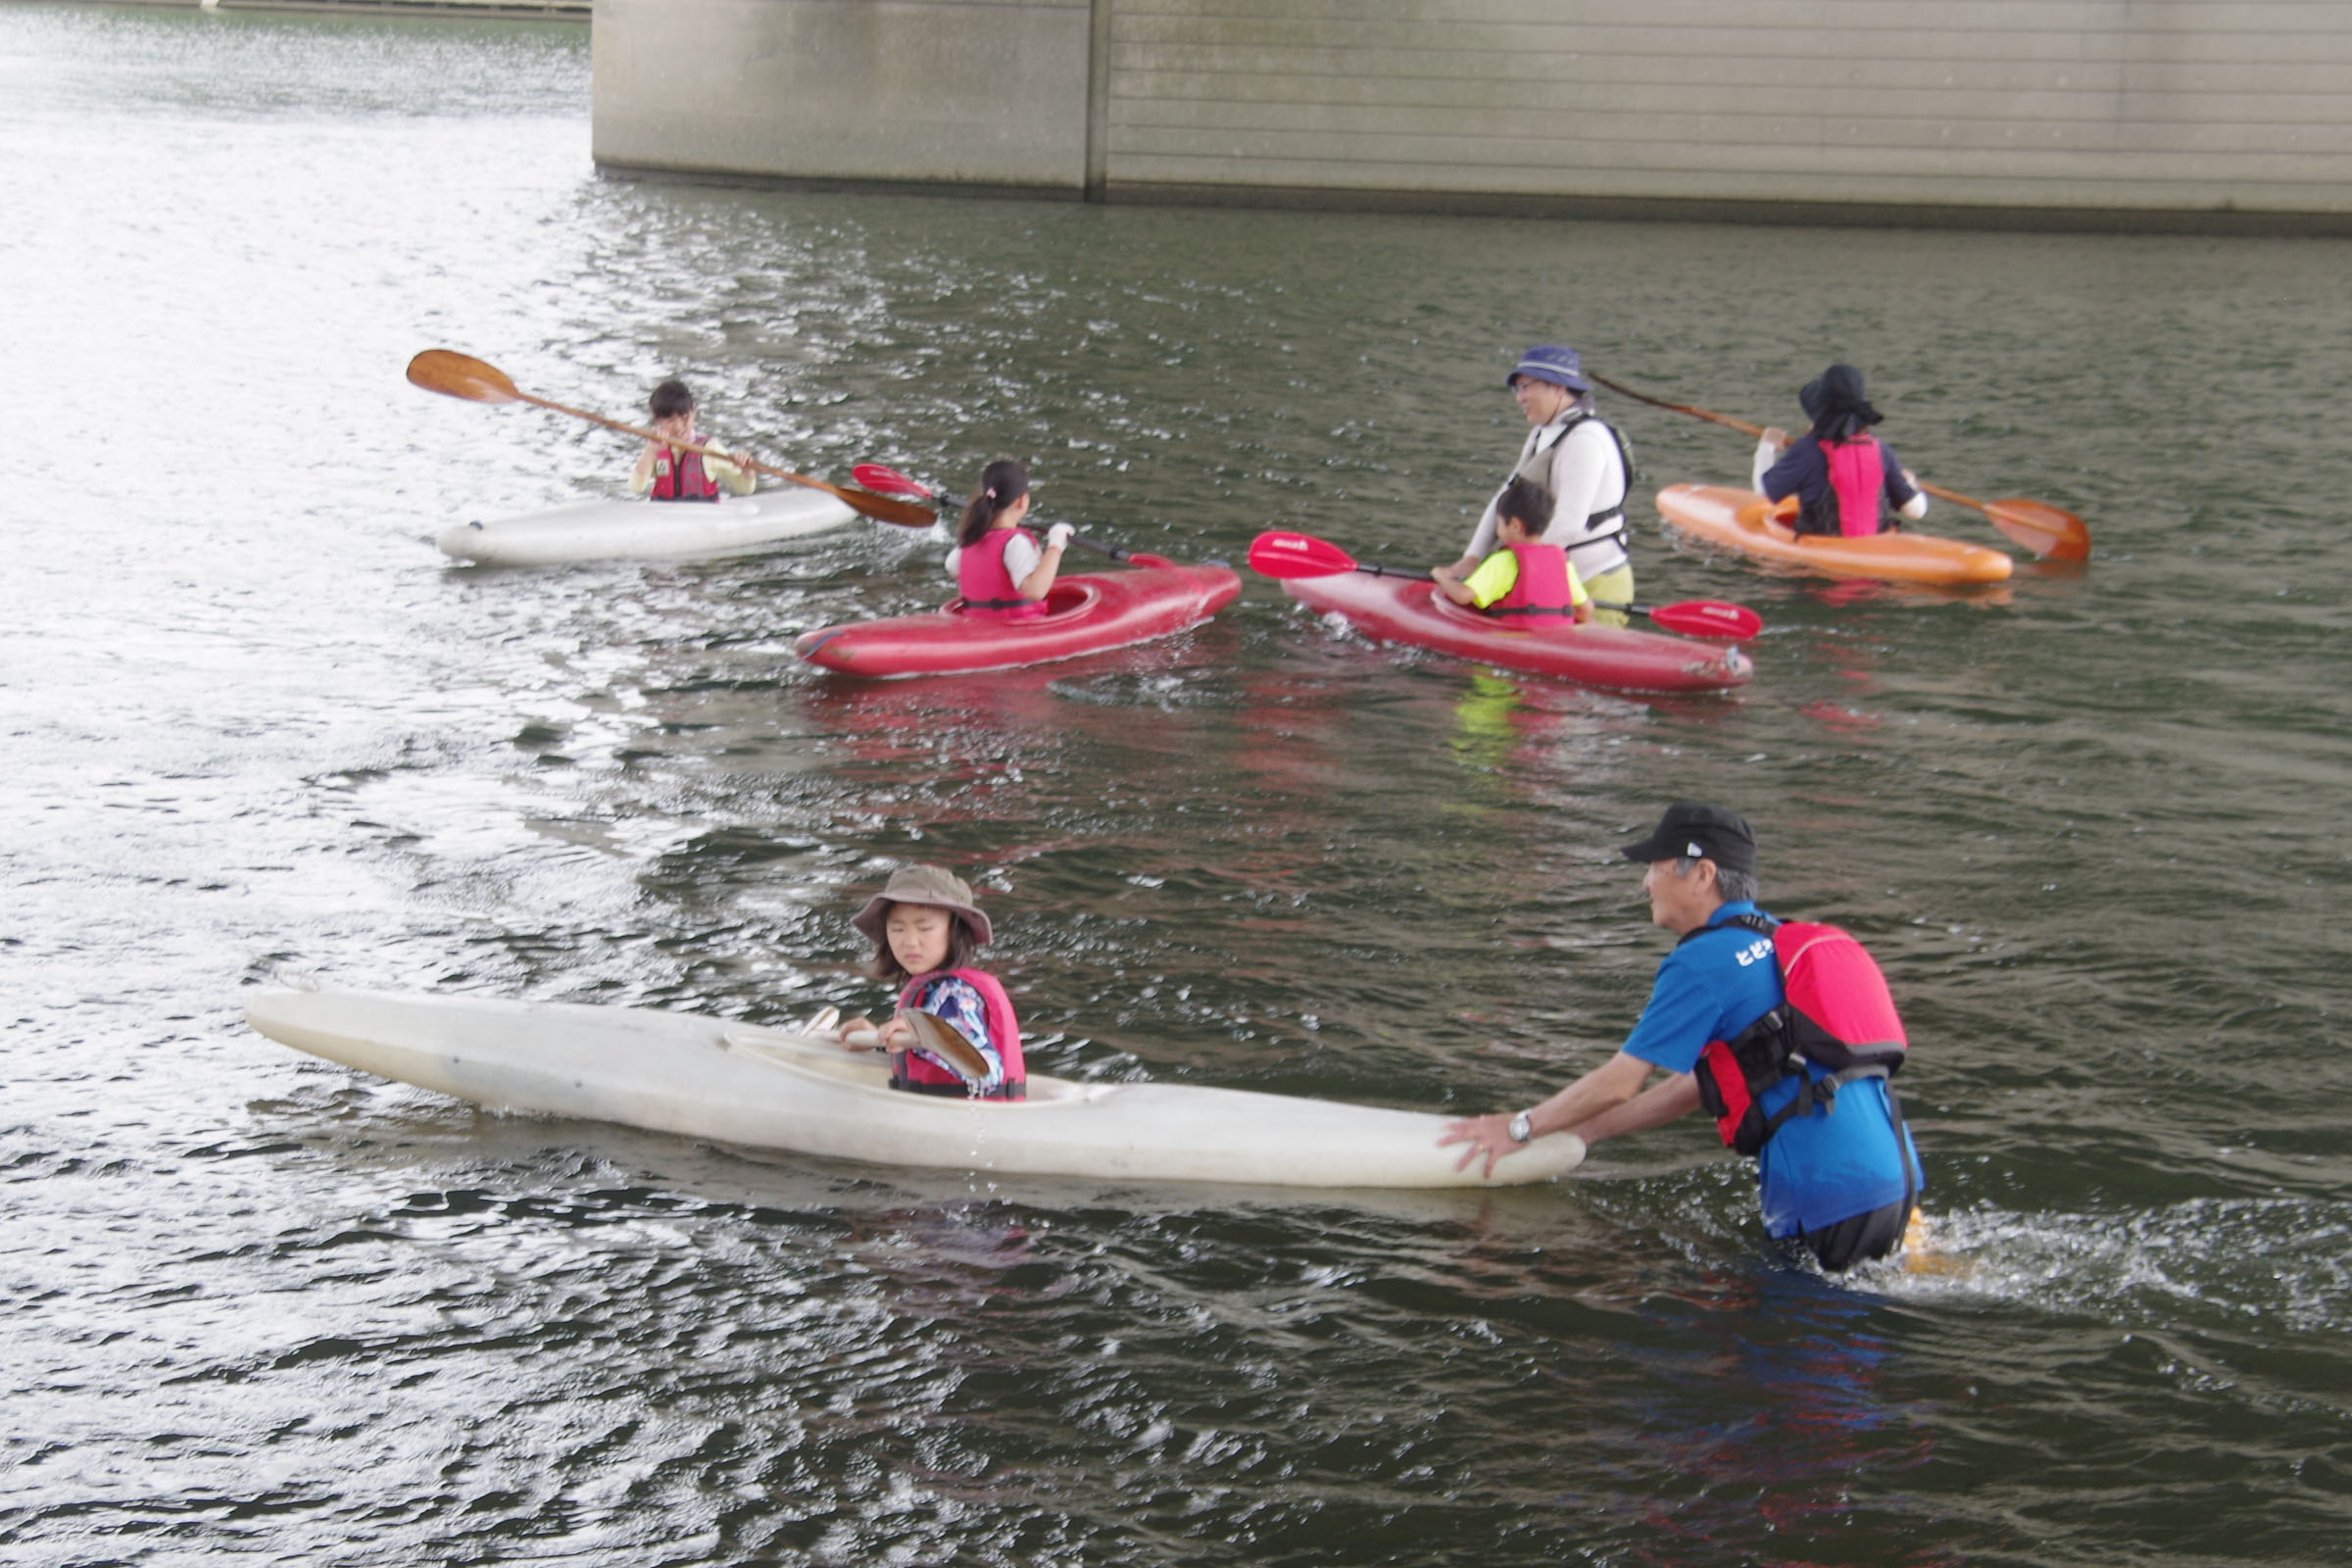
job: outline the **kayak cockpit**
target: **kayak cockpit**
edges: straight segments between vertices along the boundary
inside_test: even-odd
[[[876,1053],[851,1053],[826,1037],[740,1025],[722,1032],[719,1049],[778,1069],[888,1097],[894,1104],[928,1102],[942,1105],[976,1103],[997,1111],[1095,1103],[1119,1087],[1114,1084],[1090,1084],[1034,1075],[1027,1080],[1027,1098],[1019,1101],[959,1101],[952,1096],[916,1096],[889,1087],[889,1070]]]

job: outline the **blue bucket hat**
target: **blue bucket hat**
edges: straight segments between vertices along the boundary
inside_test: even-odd
[[[1589,393],[1592,388],[1582,375],[1578,352],[1572,348],[1557,345],[1540,344],[1527,349],[1506,380],[1506,387],[1522,376],[1561,386],[1580,394]]]

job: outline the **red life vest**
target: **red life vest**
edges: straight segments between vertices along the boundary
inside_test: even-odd
[[[983,998],[990,1041],[1004,1066],[1003,1086],[980,1098],[1003,1100],[1026,1099],[1025,1064],[1015,1011],[1001,983],[991,974],[972,967],[931,972],[908,980],[897,1002],[901,1011],[911,1008],[919,992],[936,980],[952,978],[969,982]],[[927,1094],[964,1096],[968,1091],[964,1080],[954,1071],[911,1050],[897,1055],[898,1068],[891,1087]]]
[[[1859,434],[1849,441],[1821,441],[1819,445],[1827,464],[1831,486],[1836,502],[1839,532],[1846,537],[1872,536],[1881,530],[1881,500],[1885,479],[1883,457],[1877,440],[1868,434]]]
[[[1484,611],[1491,615],[1567,616],[1573,613],[1570,568],[1564,548],[1539,543],[1512,543],[1504,546],[1517,561],[1517,575],[1510,590]]]
[[[1004,552],[1015,537],[1026,539],[1035,547],[1039,541],[1026,527],[992,528],[976,543],[961,548],[957,558],[957,586],[962,609],[997,612],[1001,618],[1028,618],[1045,612],[1045,600],[1024,598],[1004,562]]]
[[[662,502],[714,502],[719,498],[720,488],[706,472],[701,454],[665,447],[655,459],[650,499]]]
[[[1715,1120],[1723,1143],[1742,1154],[1755,1154],[1783,1124],[1817,1107],[1831,1109],[1838,1085],[1863,1078],[1889,1078],[1907,1057],[1907,1038],[1880,968],[1859,943],[1840,927],[1785,921],[1774,928],[1763,916],[1740,915],[1725,923],[1771,931],[1787,1000],[1730,1041],[1709,1041],[1693,1072],[1702,1105]],[[1788,1076],[1800,1078],[1800,1088],[1788,1105],[1768,1116],[1759,1103],[1765,1092]],[[1812,1077],[1811,1067],[1825,1069],[1826,1077]]]

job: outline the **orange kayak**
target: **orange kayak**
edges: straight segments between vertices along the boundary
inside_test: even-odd
[[[1833,578],[1863,578],[1935,585],[1961,585],[1998,582],[2010,577],[2014,564],[2007,553],[1941,536],[1904,530],[1862,537],[1797,535],[1771,516],[1772,505],[1755,491],[1724,486],[1674,484],[1659,490],[1655,503],[1663,522],[1687,536],[1759,560]]]

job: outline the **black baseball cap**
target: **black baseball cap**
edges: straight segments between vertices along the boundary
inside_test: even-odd
[[[1645,840],[1625,847],[1621,853],[1629,859],[1644,862],[1683,857],[1709,858],[1722,869],[1752,873],[1756,863],[1755,838],[1749,824],[1741,815],[1727,808],[1703,803],[1677,802],[1666,809],[1657,826]]]

